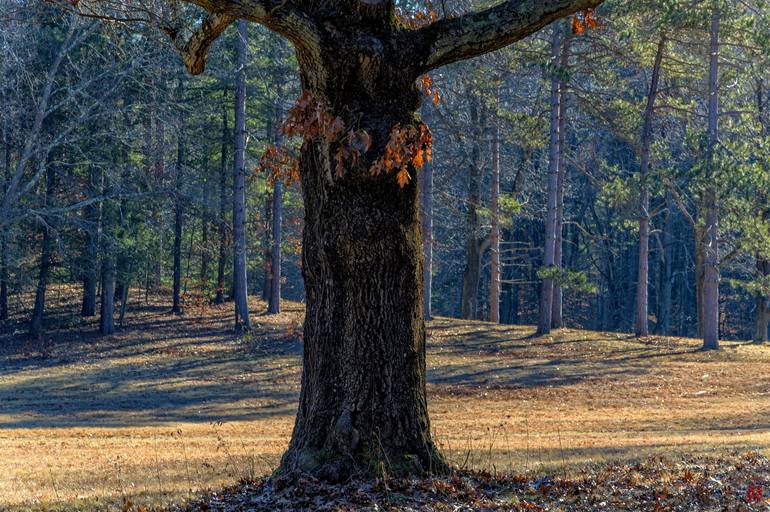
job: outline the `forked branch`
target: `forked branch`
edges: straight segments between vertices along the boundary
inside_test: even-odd
[[[180,54],[189,72],[194,75],[200,74],[204,71],[209,50],[213,44],[229,25],[235,21],[236,17],[227,14],[208,13],[201,24],[196,28],[187,40],[183,40],[180,29],[173,27],[164,27],[165,32],[169,35]]]
[[[419,72],[425,72],[453,62],[464,60],[502,48],[531,35],[554,21],[579,11],[594,8],[604,0],[508,0],[494,7],[455,18],[442,20],[415,31],[421,49],[423,62],[418,63]]]

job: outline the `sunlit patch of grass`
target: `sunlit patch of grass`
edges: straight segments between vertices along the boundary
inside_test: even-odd
[[[0,339],[0,507],[13,505],[18,510],[100,510],[178,502],[202,491],[271,472],[288,442],[296,409],[300,375],[302,305],[286,303],[282,316],[254,315],[255,332],[238,339],[232,332],[231,305],[212,306],[181,317],[170,315],[164,298],[152,296],[149,305],[136,293],[123,330],[107,338],[96,337],[94,321],[70,323],[50,332],[43,355],[34,341],[7,332]],[[586,465],[612,460],[630,461],[653,455],[701,454],[715,455],[748,449],[765,451],[770,447],[770,347],[728,342],[722,352],[700,352],[698,340],[655,338],[640,340],[621,334],[561,330],[548,337],[534,338],[532,328],[438,318],[429,325],[428,364],[429,407],[435,439],[454,466],[498,472],[571,474]],[[55,301],[54,314],[68,319],[72,305]],[[254,312],[264,311],[265,303],[254,299],[251,306]]]

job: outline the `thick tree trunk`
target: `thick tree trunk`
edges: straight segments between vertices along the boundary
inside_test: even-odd
[[[501,266],[500,253],[500,207],[499,203],[500,189],[500,137],[498,120],[496,118],[493,123],[492,146],[491,150],[492,164],[491,207],[491,216],[492,222],[490,252],[491,250],[490,289],[490,322],[495,323],[500,323]]]
[[[236,47],[237,59],[237,81],[234,103],[235,107],[233,185],[233,238],[234,250],[233,287],[235,307],[235,327],[237,332],[249,331],[251,327],[247,300],[246,221],[245,139],[246,119],[246,76],[248,25],[247,21],[239,20],[238,25],[238,34]]]
[[[650,201],[649,187],[647,182],[650,165],[650,149],[652,141],[652,125],[660,75],[660,71],[666,42],[664,37],[659,42],[655,58],[646,106],[643,116],[643,124],[641,146],[640,179],[641,186],[640,193],[639,244],[636,303],[635,332],[637,337],[649,337],[648,305],[649,275]]]
[[[556,269],[555,251],[556,247],[556,237],[559,178],[559,129],[560,81],[555,75],[551,80],[551,106],[549,160],[549,168],[547,190],[547,202],[545,224],[545,242],[543,263],[542,267],[545,271],[550,272]],[[542,281],[537,334],[542,335],[550,333],[552,325],[553,301],[554,279],[550,276],[546,276]],[[563,29],[560,24],[555,24],[553,30],[551,49],[551,61],[555,66],[559,61]]]
[[[173,261],[173,280],[172,313],[177,314],[182,314],[181,293],[182,269],[182,243],[184,216],[184,199],[183,195],[184,179],[184,161],[185,157],[184,146],[185,145],[183,128],[179,127],[176,169],[176,181],[174,197],[174,211],[175,215],[174,230]]]
[[[227,214],[227,203],[228,147],[229,139],[228,120],[226,100],[227,95],[225,90],[223,101],[221,155],[221,160],[219,186],[219,207],[218,222],[219,238],[218,259],[215,303],[220,304],[224,303],[225,271],[227,256],[227,237],[228,225],[226,216]]]
[[[394,126],[415,127],[420,95],[411,77],[400,68],[400,56],[388,54],[381,59],[375,75],[368,67],[360,68],[357,55],[345,61],[339,52],[329,52],[320,73],[307,55],[299,54],[304,88],[335,109],[330,114],[339,115],[348,126],[366,131],[372,137],[372,148],[362,156],[361,166],[348,165],[340,178],[335,175],[333,161],[338,146],[319,138],[305,144],[302,154],[301,175],[305,209],[303,244],[303,272],[307,296],[304,335],[304,361],[300,402],[291,443],[281,462],[281,473],[308,471],[327,479],[340,480],[356,472],[391,475],[442,471],[447,468],[431,439],[425,388],[425,332],[422,289],[423,270],[418,188],[414,169],[410,169],[412,180],[401,189],[393,172],[372,176],[368,168],[382,157]],[[327,81],[316,81],[322,75],[330,77]]]
[[[53,228],[50,219],[42,226],[42,246],[38,280],[33,311],[30,324],[30,334],[35,337],[40,336],[43,332],[43,321],[44,317],[47,287],[50,275],[52,252],[52,232]],[[50,205],[54,193],[55,177],[54,171],[49,168],[46,171],[45,200],[45,206]]]
[[[719,98],[718,94],[720,29],[720,11],[716,5],[712,8],[710,55],[709,90],[709,170],[710,178],[705,199],[705,208],[706,212],[705,225],[704,249],[705,253],[703,296],[703,349],[713,350],[719,348],[719,272],[718,268],[719,248],[719,242],[718,223],[719,219],[715,153],[718,142],[718,135]]]
[[[481,142],[484,123],[479,111],[480,107],[478,98],[473,96],[470,101],[470,119],[475,131],[471,155],[471,163],[469,171],[469,187],[466,217],[466,248],[465,253],[466,265],[462,277],[461,314],[463,319],[477,320],[477,303],[481,264],[480,237],[480,219],[478,213],[478,209],[480,205],[481,157]]]
[[[563,269],[564,265],[563,258],[563,237],[565,208],[564,204],[566,187],[568,178],[566,166],[566,143],[567,109],[566,95],[567,91],[567,83],[563,76],[568,72],[571,39],[569,35],[563,39],[560,57],[560,71],[562,75],[559,82],[559,128],[558,143],[559,141],[557,200],[554,254],[554,262],[557,268]],[[555,282],[553,286],[553,297],[551,326],[557,329],[564,327],[563,312],[563,285],[559,282]]]

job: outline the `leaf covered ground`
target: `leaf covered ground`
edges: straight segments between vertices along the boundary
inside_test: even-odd
[[[420,511],[428,512],[485,511],[747,511],[770,510],[770,460],[755,453],[749,453],[717,459],[685,459],[675,462],[657,458],[634,464],[614,464],[582,470],[571,476],[547,476],[535,479],[527,476],[494,476],[485,472],[458,472],[446,477],[426,479],[381,479],[370,481],[353,480],[343,485],[331,485],[310,479],[301,480],[291,487],[277,491],[269,480],[241,484],[173,510],[225,512],[250,511]]]

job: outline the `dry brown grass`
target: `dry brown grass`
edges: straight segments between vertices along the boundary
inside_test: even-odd
[[[257,316],[255,334],[238,340],[230,332],[230,305],[189,312],[183,317],[170,316],[164,304],[134,305],[122,332],[107,338],[93,336],[94,323],[83,324],[64,307],[74,292],[59,292],[52,311],[60,328],[45,339],[30,341],[9,332],[0,338],[0,506],[102,509],[125,498],[137,503],[160,503],[183,499],[199,489],[218,487],[246,476],[266,474],[274,467],[290,436],[299,386],[301,305],[288,303],[279,317]],[[428,352],[430,412],[437,441],[455,465],[494,471],[571,471],[588,463],[608,460],[632,460],[652,454],[712,454],[770,447],[770,348],[750,344],[728,343],[720,353],[700,353],[697,341],[676,339],[635,340],[624,335],[565,330],[546,338],[531,338],[533,329],[440,318],[431,323]],[[265,304],[254,300],[253,311],[263,311]]]

